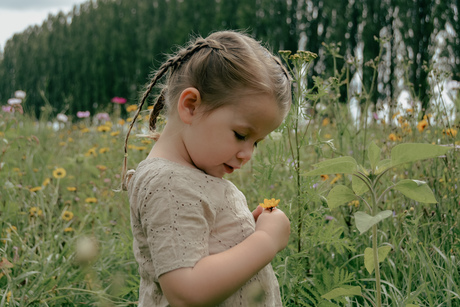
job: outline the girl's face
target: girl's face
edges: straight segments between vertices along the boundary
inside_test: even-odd
[[[208,174],[220,178],[226,173],[230,173],[239,168],[251,159],[254,149],[259,142],[280,125],[284,117],[272,96],[266,95],[248,95],[231,105],[224,106],[205,114],[198,113],[185,131],[183,140],[188,156],[189,163]]]

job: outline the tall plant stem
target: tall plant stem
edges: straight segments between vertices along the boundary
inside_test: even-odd
[[[377,307],[381,307],[381,292],[380,273],[378,256],[378,252],[377,229],[377,224],[372,225],[372,244],[374,263],[375,272],[376,286],[376,305]],[[372,192],[372,208],[373,206],[372,212],[373,210],[372,215],[375,215],[377,212],[377,206],[375,188],[375,183],[374,181]]]

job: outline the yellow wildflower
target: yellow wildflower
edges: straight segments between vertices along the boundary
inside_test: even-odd
[[[37,207],[35,206],[30,208],[29,213],[30,217],[39,216],[43,215],[43,211]]]
[[[120,125],[124,125],[125,124],[125,120],[121,119],[118,121],[119,126]]]
[[[89,132],[89,128],[85,127],[86,128],[82,128],[81,131],[80,129],[81,133],[88,133]]]
[[[33,168],[33,172],[37,173],[38,171],[39,173],[39,169],[37,168]]]
[[[325,181],[329,179],[329,176],[326,174],[322,175],[321,176],[322,181]]]
[[[107,132],[111,130],[111,127],[107,125],[100,125],[102,126],[98,126],[97,129],[98,132]]]
[[[9,303],[12,295],[12,292],[10,291],[8,291],[6,298],[6,302]]]
[[[120,131],[113,131],[115,132],[111,132],[110,135],[113,136],[118,136],[120,133]]]
[[[330,121],[330,119],[326,117],[326,119],[325,117],[322,121],[322,126],[324,127],[328,125],[329,125]]]
[[[129,113],[130,112],[136,111],[138,107],[137,105],[130,105],[126,107],[126,111]]]
[[[356,208],[359,207],[359,200],[354,200],[350,202],[349,201],[348,206],[355,206]]]
[[[58,179],[61,179],[65,177],[66,176],[66,172],[65,169],[61,168],[56,168],[53,172],[53,176]]]
[[[65,142],[59,142],[59,144],[58,145],[62,147],[66,146],[68,144]]]
[[[442,133],[448,136],[451,136],[455,138],[457,134],[457,130],[453,128],[448,128],[450,129],[443,129]]]
[[[97,203],[97,198],[93,197],[89,197],[85,199],[85,202],[88,203]]]
[[[42,186],[46,186],[45,187],[50,183],[51,179],[49,178],[47,178],[43,181]]]
[[[108,168],[106,166],[102,165],[96,165],[96,168],[101,171],[104,171]]]
[[[64,232],[72,232],[75,230],[71,227],[68,227],[64,229]]]
[[[94,148],[90,148],[84,155],[88,157],[88,156],[92,156],[96,157],[97,156],[96,149],[97,148],[92,147]]]
[[[73,212],[65,210],[62,215],[61,218],[66,221],[68,221],[72,220],[74,216]]]
[[[37,187],[30,188],[29,191],[32,192],[36,192],[41,190],[43,188],[41,186],[37,186]]]
[[[397,140],[397,136],[393,133],[390,133],[388,137],[389,140],[392,141],[396,141]]]
[[[271,210],[275,207],[277,207],[280,201],[280,199],[275,200],[275,198],[271,198],[273,199],[264,199],[264,203],[259,203],[259,205],[265,209],[269,209]]]
[[[332,185],[333,184],[337,182],[342,176],[341,174],[336,174],[336,176],[332,179],[330,184]]]
[[[418,129],[420,133],[422,133],[428,125],[428,121],[425,119],[424,119],[417,124],[417,129]]]
[[[75,187],[67,187],[67,190],[71,192],[74,192],[78,189]]]
[[[100,155],[101,154],[103,154],[111,150],[109,149],[111,148],[105,147],[101,148],[99,150]]]

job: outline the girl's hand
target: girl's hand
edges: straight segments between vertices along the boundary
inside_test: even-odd
[[[288,243],[290,231],[290,222],[284,212],[274,207],[271,211],[269,209],[265,209],[257,216],[256,223],[256,231],[263,231],[267,233],[272,240],[277,250],[277,252],[280,251],[286,247]],[[260,205],[255,211],[254,209],[253,215],[256,216],[255,214],[259,209]]]
[[[257,222],[259,216],[263,211],[264,210],[260,205],[252,212],[255,222]]]

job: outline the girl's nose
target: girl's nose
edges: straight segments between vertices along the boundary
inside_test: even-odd
[[[254,148],[255,147],[246,145],[237,153],[236,157],[241,160],[242,160],[242,164],[244,164],[250,160],[252,156],[254,149]]]

